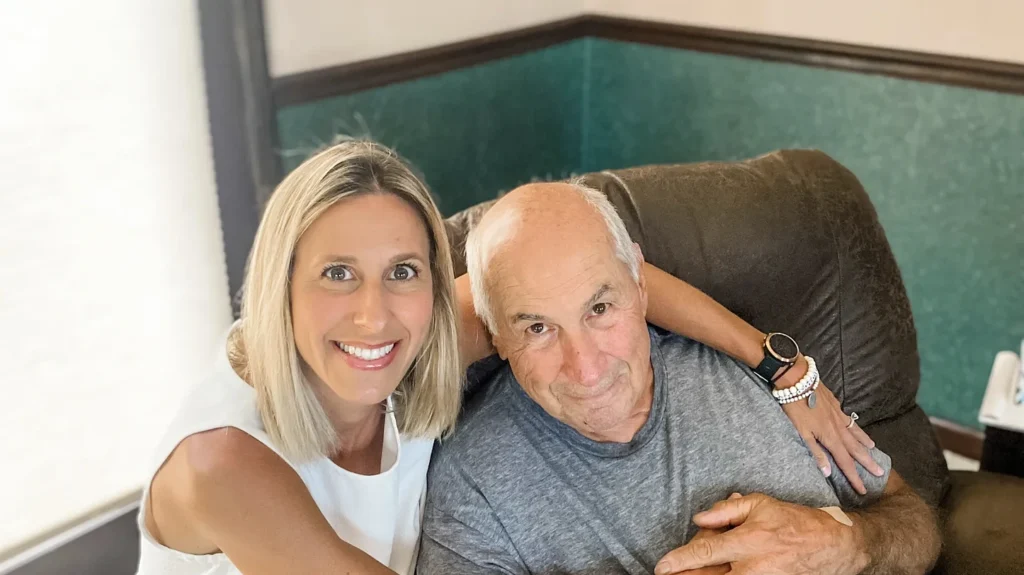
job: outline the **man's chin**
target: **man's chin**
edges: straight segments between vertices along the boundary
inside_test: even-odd
[[[610,406],[592,410],[569,425],[583,435],[597,441],[608,442],[618,442],[625,443],[629,441],[636,430],[630,424],[628,413],[623,413],[613,410]],[[624,437],[629,434],[630,438],[622,442],[618,437]]]

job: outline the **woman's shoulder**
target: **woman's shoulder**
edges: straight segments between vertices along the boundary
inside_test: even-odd
[[[224,358],[218,358],[218,362],[210,372],[186,391],[155,450],[152,471],[158,469],[170,455],[186,439],[211,430],[233,427],[264,440],[265,429],[258,411],[256,392],[233,372]]]
[[[288,464],[265,444],[244,431],[232,426],[198,432],[183,439],[154,476],[148,492],[146,519],[146,528],[160,544],[182,552],[197,554],[217,552],[216,546],[204,536],[203,525],[218,522],[223,514],[242,505],[256,502],[250,501],[252,490],[247,488],[255,483],[276,483],[295,473]]]
[[[239,428],[226,427],[197,433],[184,438],[157,473],[142,502],[144,510],[140,517],[140,527],[156,544],[187,555],[202,556],[221,552],[218,542],[244,524],[254,507],[264,504],[269,499],[293,501],[310,497],[302,481],[286,460],[264,443]]]
[[[195,433],[185,438],[178,447],[182,452],[182,462],[193,480],[200,483],[223,482],[242,478],[247,474],[259,471],[263,467],[290,467],[278,454],[263,442],[254,437],[248,432],[236,427],[228,426]]]
[[[155,476],[151,490],[153,496],[166,494],[179,505],[200,507],[212,497],[231,494],[234,487],[256,474],[289,469],[289,465],[269,447],[243,430],[233,427],[224,427],[199,432],[184,438]]]

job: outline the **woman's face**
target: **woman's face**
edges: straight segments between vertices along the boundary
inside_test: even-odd
[[[297,349],[305,363],[307,378],[324,384],[344,401],[364,405],[379,404],[395,390],[423,345],[431,321],[433,304],[433,285],[430,267],[430,250],[426,227],[413,207],[392,193],[361,195],[339,201],[320,216],[297,243],[290,287],[292,322]]]

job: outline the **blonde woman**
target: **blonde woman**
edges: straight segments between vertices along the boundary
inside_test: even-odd
[[[280,184],[267,205],[250,255],[239,321],[230,330],[211,376],[189,395],[162,442],[140,507],[141,574],[413,573],[415,565],[427,470],[433,443],[455,424],[462,392],[457,308],[462,308],[465,362],[490,351],[472,312],[471,297],[462,277],[457,296],[449,246],[441,217],[424,184],[389,149],[367,142],[345,142],[307,159]],[[652,302],[684,299],[692,304],[681,317],[656,318],[667,327],[744,356],[760,346],[760,333],[688,286],[652,268],[648,272]],[[829,429],[829,421],[793,418],[816,432]]]

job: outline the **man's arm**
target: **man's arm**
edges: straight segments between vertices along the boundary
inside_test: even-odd
[[[849,513],[853,526],[844,525],[824,511],[780,501],[761,494],[748,495],[716,503],[710,510],[694,516],[694,522],[703,529],[732,528],[725,533],[694,541],[667,554],[656,567],[655,574],[684,573],[707,566],[730,564],[734,575],[805,574],[841,575],[870,574],[924,574],[937,559],[941,542],[936,518],[932,510],[893,471],[882,497],[869,507]]]
[[[926,573],[934,564],[941,549],[941,537],[935,512],[893,471],[883,497],[875,504],[863,509],[849,513],[853,522],[853,528],[859,540],[859,547],[867,551],[870,558],[869,564],[861,573],[878,574],[905,573],[909,574]]]

